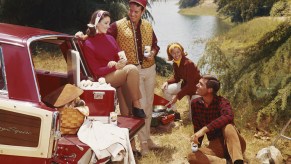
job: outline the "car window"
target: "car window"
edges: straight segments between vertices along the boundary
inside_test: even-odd
[[[70,61],[69,58],[67,59],[68,54],[70,54],[70,50],[69,47],[72,47],[68,40],[54,38],[52,39],[44,39],[35,41],[30,43],[29,48],[30,46],[30,53],[32,58],[33,66],[35,71],[35,75],[38,86],[40,97],[43,98],[47,95],[65,84],[69,83],[77,85],[73,72],[72,73],[73,64],[69,64],[72,62],[66,62],[66,60]]]
[[[5,91],[7,90],[6,87],[6,81],[5,68],[3,63],[4,63],[3,55],[2,51],[2,47],[0,47],[0,71],[1,69],[0,76],[0,93],[1,91]]]
[[[37,70],[43,70],[47,72],[53,72],[66,73],[67,71],[67,65],[64,57],[59,46],[60,45],[44,42],[43,42],[37,41],[39,42],[34,42],[30,45],[30,49],[31,49],[34,67]]]

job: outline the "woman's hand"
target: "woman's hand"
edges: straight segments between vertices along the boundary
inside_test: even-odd
[[[83,35],[85,34],[81,31],[78,31],[75,35],[75,37],[80,38],[82,40],[86,40],[88,36],[87,35]]]
[[[117,70],[121,69],[126,65],[126,61],[124,60],[119,60],[116,64],[115,66]]]
[[[163,83],[163,84],[161,88],[163,91],[168,88],[168,82],[167,82]]]
[[[117,63],[114,61],[110,61],[107,66],[110,68],[114,67],[114,65],[115,67]]]

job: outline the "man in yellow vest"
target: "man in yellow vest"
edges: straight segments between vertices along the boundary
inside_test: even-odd
[[[158,148],[151,139],[150,136],[150,127],[152,116],[152,107],[154,96],[155,81],[156,70],[155,57],[160,49],[157,43],[157,39],[151,24],[146,20],[141,18],[145,12],[146,8],[147,0],[129,0],[129,7],[128,16],[111,24],[111,25],[107,33],[113,36],[116,40],[121,50],[124,50],[127,58],[127,64],[133,64],[137,66],[139,70],[140,80],[140,89],[142,96],[141,103],[141,107],[144,111],[146,115],[145,122],[145,127],[141,129],[138,135],[141,145],[141,154],[146,155],[150,149]]]

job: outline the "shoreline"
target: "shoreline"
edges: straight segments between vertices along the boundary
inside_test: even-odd
[[[217,11],[218,6],[214,2],[214,0],[204,0],[204,2],[196,6],[182,9],[181,9],[177,12],[183,15],[194,16],[214,16],[222,20],[226,23],[232,26],[236,24],[234,23],[232,23],[229,18],[219,15]]]
[[[217,10],[218,6],[214,3],[214,0],[204,0],[204,2],[196,6],[188,8],[180,9],[179,12],[180,14],[187,15],[196,15],[200,16],[198,15],[218,16]]]

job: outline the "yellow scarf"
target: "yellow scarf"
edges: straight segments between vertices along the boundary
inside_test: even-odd
[[[173,62],[177,64],[178,68],[179,67],[181,60],[181,59],[177,60],[173,60]]]

